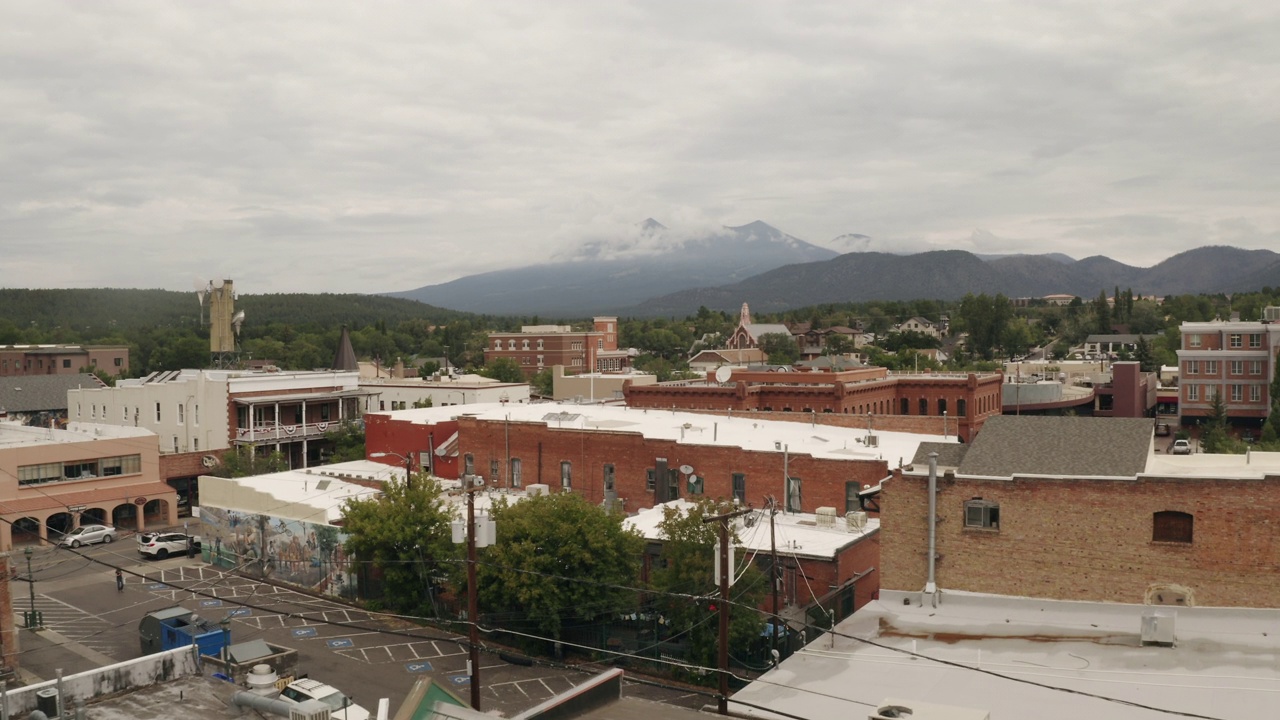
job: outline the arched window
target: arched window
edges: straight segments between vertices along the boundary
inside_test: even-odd
[[[1161,511],[1153,514],[1152,537],[1152,542],[1193,543],[1193,515],[1177,511]]]
[[[946,414],[947,410],[947,400],[944,398],[940,398],[938,401],[938,414],[942,415]]]
[[[928,400],[925,398],[919,398],[919,415],[924,416],[928,416]]]

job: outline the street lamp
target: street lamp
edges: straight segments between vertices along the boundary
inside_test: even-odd
[[[369,455],[370,458],[381,458],[391,456],[401,459],[405,463],[406,477],[406,487],[412,488],[412,474],[413,452],[411,451],[404,455],[393,452],[374,452]]]
[[[32,569],[32,562],[33,550],[29,544],[24,549],[28,572],[28,577],[30,596],[30,614],[28,622],[28,627],[36,627],[36,611],[34,587],[34,577]]]

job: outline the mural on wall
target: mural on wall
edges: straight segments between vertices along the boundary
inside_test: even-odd
[[[355,568],[343,547],[347,537],[338,527],[278,518],[266,515],[204,506],[200,509],[202,551],[207,561],[219,567],[238,570],[248,574],[305,588],[318,593],[344,596],[355,593]]]

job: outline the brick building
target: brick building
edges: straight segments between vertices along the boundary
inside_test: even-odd
[[[484,352],[486,364],[501,358],[510,359],[518,365],[527,378],[541,371],[559,364],[575,372],[596,371],[619,371],[630,367],[630,354],[625,350],[619,350],[617,336],[617,317],[594,317],[592,331],[574,331],[571,326],[544,325],[523,326],[519,333],[490,333]]]
[[[1190,418],[1196,422],[1209,415],[1215,394],[1225,403],[1228,417],[1234,420],[1260,420],[1268,415],[1273,399],[1269,397],[1269,385],[1276,373],[1276,355],[1280,348],[1280,308],[1268,307],[1263,321],[1247,322],[1238,321],[1188,322],[1180,325],[1181,345],[1178,351],[1180,396],[1178,405],[1181,418]]]
[[[774,553],[778,556],[779,600],[777,610],[773,609],[772,593],[767,593],[760,607],[763,611],[798,620],[797,629],[803,628],[804,611],[817,605],[835,611],[835,622],[843,619],[871,600],[879,591],[879,520],[803,513],[776,513],[771,527],[769,510],[762,509],[733,521],[740,563],[743,556],[754,558],[756,566],[768,577]],[[692,504],[678,499],[629,517],[623,524],[641,533],[648,542],[641,579],[647,583],[654,562],[660,555],[664,537],[659,527],[664,518],[664,508],[671,507],[686,513]]]
[[[122,377],[129,373],[129,346],[117,345],[2,345],[0,349],[0,376],[45,375],[72,375],[87,371],[101,370],[111,376]]]
[[[401,464],[412,453],[414,468],[422,467],[423,452],[435,459],[437,476],[451,479],[468,472],[485,476],[495,487],[518,488],[537,483],[580,493],[591,503],[615,502],[628,514],[680,497],[732,498],[759,507],[770,494],[789,510],[811,512],[820,507],[834,507],[838,514],[862,509],[858,492],[883,480],[891,468],[910,459],[922,441],[945,441],[942,436],[770,420],[619,407],[541,404],[518,406],[467,406],[463,415],[455,408],[434,408],[370,414],[366,418],[366,452],[397,453],[383,458],[388,464]]]
[[[745,411],[751,410],[791,413],[872,416],[874,423],[880,416],[924,416],[946,418],[951,424],[951,430],[967,442],[974,437],[986,419],[1001,414],[1001,373],[890,373],[886,368],[866,367],[836,372],[760,372],[745,370],[734,371],[726,383],[706,382],[623,387],[627,406],[643,408],[670,408]]]
[[[1280,458],[1277,454],[1172,456],[1152,451],[1152,421],[1141,419],[1007,416],[993,419],[970,447],[950,447],[938,463],[936,574],[938,589],[1069,600],[1233,607],[1280,607],[1280,548],[1274,541],[1274,526],[1280,514]],[[928,575],[928,446],[923,447],[912,463],[883,484],[881,495],[883,589],[922,591]]]

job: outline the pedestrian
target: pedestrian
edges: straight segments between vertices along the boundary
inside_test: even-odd
[[[115,572],[116,582],[118,592],[122,592],[124,587],[124,579],[123,575],[122,570],[117,568]]]

